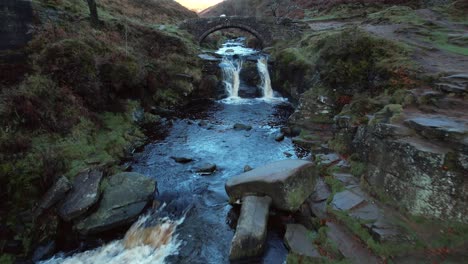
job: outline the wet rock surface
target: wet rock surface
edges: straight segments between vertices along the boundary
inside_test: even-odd
[[[77,223],[75,227],[81,234],[92,234],[102,232],[120,226],[127,224],[134,220],[143,210],[156,190],[156,181],[138,173],[127,172],[114,175],[110,177],[107,181],[102,195],[103,197],[99,204],[98,210]]]
[[[262,197],[254,196],[245,196],[242,200],[241,212],[236,229],[236,232],[233,238],[229,255],[231,260],[236,260],[251,257],[259,256],[263,253],[265,240],[267,235],[267,224],[269,209],[272,199],[266,196]]]
[[[313,192],[318,174],[317,170],[314,164],[310,162],[302,160],[283,160],[260,167],[229,179],[226,184],[226,190],[232,201],[234,201],[248,194],[265,195],[272,197],[274,207],[283,210],[293,211],[297,210],[302,203],[306,200],[309,195]]]
[[[67,195],[63,201],[60,205],[58,211],[60,216],[66,221],[70,221],[78,217],[83,214],[92,206],[98,201],[100,194],[99,188],[101,180],[103,176],[103,172],[96,170],[88,170],[78,174],[73,181],[73,188]]]
[[[46,209],[48,209],[54,205],[65,197],[67,192],[72,188],[72,185],[69,180],[65,177],[60,177],[46,193],[41,200],[41,201],[38,207],[35,211],[35,215],[39,215]]]

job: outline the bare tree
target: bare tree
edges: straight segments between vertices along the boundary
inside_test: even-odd
[[[99,25],[99,20],[98,15],[97,8],[95,0],[85,0],[87,1],[90,12],[90,18],[91,24],[95,27]]]
[[[272,16],[276,18],[276,23],[279,24],[286,18],[290,18],[289,16],[291,13],[300,8],[291,0],[270,0],[268,5],[269,9],[271,12]]]

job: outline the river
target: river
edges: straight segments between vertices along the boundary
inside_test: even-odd
[[[235,227],[238,208],[229,205],[224,185],[228,179],[242,173],[246,164],[254,168],[273,161],[297,158],[292,141],[288,138],[280,142],[275,141],[275,137],[293,110],[287,101],[272,90],[268,72],[268,57],[264,55],[258,56],[258,67],[262,82],[256,87],[248,87],[239,75],[245,57],[258,53],[242,46],[242,41],[237,40],[228,42],[217,52],[223,56],[220,66],[223,70],[224,81],[229,97],[219,101],[195,103],[185,109],[183,115],[166,122],[170,124],[165,138],[148,144],[141,152],[135,154],[132,170],[157,179],[158,191],[157,202],[166,205],[157,212],[143,217],[128,231],[125,238],[110,243],[102,247],[66,258],[56,257],[43,263],[225,263],[229,263],[229,250]],[[254,262],[274,264],[285,262],[287,251],[283,243],[283,231],[281,225],[277,225],[280,214],[271,216],[266,249],[264,256]],[[242,98],[238,96],[238,90],[261,89],[263,96],[259,98]],[[195,172],[207,163],[216,165],[216,171],[208,176]],[[251,126],[252,130],[236,130],[232,127],[237,123]],[[184,157],[194,160],[187,163],[177,163],[173,157]]]

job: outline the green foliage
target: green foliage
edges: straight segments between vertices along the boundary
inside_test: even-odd
[[[367,166],[365,163],[356,161],[350,161],[351,169],[351,174],[359,178],[367,171]]]
[[[339,249],[335,242],[329,239],[327,234],[328,230],[328,227],[324,226],[323,226],[318,229],[317,235],[315,238],[314,243],[327,252],[327,254],[331,256],[333,260],[334,260],[338,261],[343,259],[343,257],[339,250]]]
[[[338,220],[344,224],[370,248],[374,253],[380,256],[387,257],[399,255],[404,254],[410,252],[421,246],[419,244],[403,243],[380,243],[374,240],[367,230],[364,226],[365,223],[363,223],[356,219],[350,216],[345,212],[333,210],[329,210]]]
[[[7,254],[3,254],[1,255],[0,256],[0,264],[13,264],[15,259],[13,255]]]
[[[341,192],[345,190],[345,187],[342,182],[336,179],[332,176],[325,176],[324,179],[327,184],[331,189],[333,195],[330,197],[332,198],[334,194]]]
[[[66,132],[70,130],[73,125],[77,123],[78,119],[78,114],[81,110],[79,105],[76,105],[74,98],[70,91],[64,88],[58,87],[55,82],[41,75],[33,75],[28,77],[22,82],[18,88],[12,88],[3,90],[0,95],[0,114],[2,126],[9,128],[10,131],[14,131],[18,128],[43,129],[54,132]]]
[[[402,106],[398,104],[389,104],[375,114],[373,119],[371,120],[370,124],[385,123],[391,123],[396,121],[402,116],[403,110]]]
[[[399,6],[394,6],[390,7],[378,12],[373,13],[368,15],[368,21],[374,23],[383,23],[402,24],[421,25],[425,23],[425,20],[418,16],[417,13],[410,7],[397,5]]]

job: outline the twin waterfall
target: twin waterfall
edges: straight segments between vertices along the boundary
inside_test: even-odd
[[[223,75],[223,79],[224,85],[228,94],[230,98],[239,98],[240,74],[244,61],[243,57],[233,56],[224,56],[222,60],[221,67]],[[273,91],[271,85],[271,81],[270,76],[268,70],[268,58],[265,56],[261,56],[257,61],[257,67],[261,80],[259,87],[262,90],[263,98],[273,98]]]
[[[271,84],[271,81],[268,69],[268,60],[266,56],[258,59],[257,64],[258,71],[260,75],[261,79],[261,86],[263,93],[263,97],[266,98],[273,98],[274,96]]]

